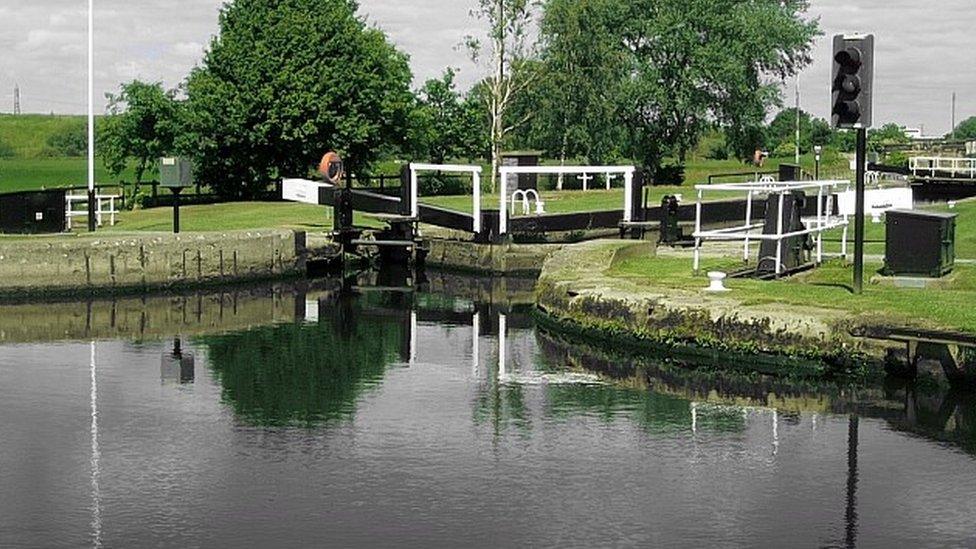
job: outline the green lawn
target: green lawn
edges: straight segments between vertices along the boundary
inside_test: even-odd
[[[598,189],[587,191],[544,191],[540,193],[547,213],[559,213],[619,210],[623,209],[624,189],[617,188],[612,190]],[[421,197],[419,202],[467,213],[473,212],[473,199],[471,195],[449,196]],[[665,195],[681,194],[685,201],[694,201],[696,197],[695,190],[691,187],[667,186],[649,187],[648,206],[657,207]],[[482,195],[482,209],[497,209],[499,202],[498,194]],[[741,197],[741,193],[715,192],[706,195],[706,200],[714,200],[731,197]],[[522,208],[520,203],[515,210],[521,216]]]
[[[205,232],[256,229],[290,229],[314,232],[327,232],[332,230],[332,208],[297,203],[275,202],[239,202],[209,205],[185,206],[181,208],[181,230],[188,232]],[[129,232],[136,231],[167,232],[172,230],[172,208],[165,207],[121,212],[114,227],[103,227],[103,232]],[[381,224],[367,216],[357,214],[355,219],[356,225],[380,228]]]
[[[52,154],[47,142],[51,136],[68,132],[86,127],[87,120],[86,116],[65,115],[25,114],[21,115],[0,114],[0,142],[8,146],[17,158],[41,158]]]
[[[87,186],[87,160],[83,158],[0,158],[0,193],[79,186]],[[136,178],[131,168],[117,178],[110,176],[100,160],[96,160],[96,183],[101,184],[116,184],[120,179],[132,181]]]
[[[956,213],[958,215],[956,233],[956,257],[962,259],[976,259],[976,200],[958,202],[955,208],[951,209],[944,205],[930,207],[925,209],[932,211]],[[886,252],[884,243],[886,232],[884,223],[873,223],[872,219],[868,217],[865,224],[866,253],[870,255],[882,255]],[[841,230],[829,232],[824,238],[832,241],[826,246],[832,251],[839,250],[839,243],[841,236]],[[851,219],[851,226],[849,232],[851,251],[853,251],[853,219]]]
[[[733,290],[728,296],[745,301],[744,305],[780,304],[838,309],[857,314],[866,313],[892,316],[893,320],[927,319],[943,327],[976,333],[976,268],[959,265],[951,276],[952,280],[947,289],[905,289],[866,283],[863,295],[854,295],[851,291],[852,267],[836,259],[815,270],[783,280],[767,282],[749,279],[735,279],[727,281],[726,286]],[[704,288],[708,283],[704,275],[693,275],[691,258],[657,257],[634,257],[622,260],[608,271],[608,275],[644,284],[649,288],[657,287],[696,290]],[[741,267],[742,263],[730,258],[710,258],[703,263],[703,270],[721,270],[730,271]],[[867,264],[865,269],[868,278],[881,268],[881,264]]]

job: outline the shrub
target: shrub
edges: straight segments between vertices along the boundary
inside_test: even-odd
[[[72,124],[49,136],[46,144],[48,149],[44,152],[49,156],[68,157],[79,157],[87,155],[87,127],[83,124]]]

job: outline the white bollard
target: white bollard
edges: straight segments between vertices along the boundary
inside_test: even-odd
[[[727,273],[716,271],[708,272],[707,274],[710,284],[706,291],[718,293],[731,291],[724,286],[724,281],[727,277]]]

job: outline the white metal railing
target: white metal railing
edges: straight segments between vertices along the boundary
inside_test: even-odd
[[[776,275],[782,274],[782,241],[789,238],[811,234],[816,235],[817,265],[823,262],[823,234],[832,229],[843,228],[842,254],[846,255],[849,220],[846,215],[836,217],[832,215],[836,191],[842,188],[850,190],[850,181],[833,180],[825,181],[781,182],[763,180],[758,182],[700,185],[696,186],[697,194],[695,232],[694,270],[697,274],[700,270],[702,244],[706,241],[744,241],[743,259],[748,262],[751,241],[776,241]],[[746,193],[747,197],[745,221],[743,225],[722,229],[706,231],[702,229],[703,193],[712,191],[737,191]],[[787,196],[796,191],[816,190],[817,194],[817,212],[815,218],[807,220],[807,230],[784,232],[784,203]],[[757,229],[763,229],[764,223],[752,223],[753,204],[755,196],[779,195],[777,230],[772,234],[752,234]]]
[[[482,170],[481,166],[466,165],[410,163],[410,178],[411,214],[413,218],[419,218],[419,172],[431,172],[466,173],[472,175],[473,187],[473,232],[477,234],[482,232],[481,197],[481,176]]]
[[[976,180],[976,158],[921,157],[913,157],[909,159],[909,169],[914,176],[923,177],[936,177],[942,175],[947,175],[951,177],[967,178]]]
[[[512,193],[511,202],[511,208],[510,215],[514,217],[517,204],[521,199],[523,216],[528,216],[532,210],[531,206],[534,201],[535,205],[535,215],[542,215],[545,213],[544,204],[538,192],[533,189],[520,189]]]
[[[506,234],[508,230],[508,213],[510,197],[508,193],[508,176],[513,175],[531,174],[544,175],[578,175],[589,176],[589,174],[608,175],[623,174],[625,182],[625,190],[623,216],[624,221],[629,223],[632,219],[633,180],[636,170],[635,166],[501,166],[499,170],[500,185],[499,234]]]
[[[72,230],[73,222],[74,217],[88,217],[88,195],[69,195],[65,196],[66,200],[65,210],[67,230]],[[103,216],[108,214],[109,218],[110,226],[114,226],[116,222],[116,216],[118,213],[116,206],[116,201],[122,198],[117,195],[96,195],[96,223],[99,227],[103,225]],[[77,209],[75,205],[81,205],[86,206],[82,209]]]

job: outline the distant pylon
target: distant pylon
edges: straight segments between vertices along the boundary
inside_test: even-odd
[[[14,95],[14,109],[13,114],[17,115],[21,115],[21,107],[20,92],[19,85],[15,84]]]

